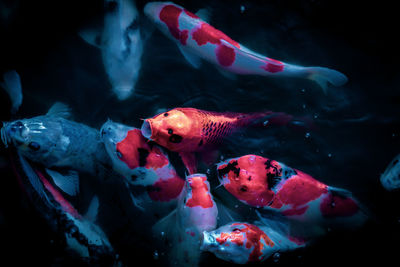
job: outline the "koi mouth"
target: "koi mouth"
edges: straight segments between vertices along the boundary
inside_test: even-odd
[[[201,243],[200,248],[202,251],[206,251],[212,249],[213,247],[217,247],[217,244],[214,236],[211,234],[205,231],[203,231],[203,232],[200,238],[201,238]]]
[[[152,133],[151,124],[147,121],[149,120],[145,120],[142,125],[141,130],[143,136],[148,139],[151,140]]]

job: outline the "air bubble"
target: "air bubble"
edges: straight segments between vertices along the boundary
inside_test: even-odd
[[[280,253],[276,252],[278,253],[274,253],[273,257],[273,261],[276,263],[279,262],[280,258]]]
[[[305,138],[309,138],[310,137],[310,133],[308,131],[305,135]]]

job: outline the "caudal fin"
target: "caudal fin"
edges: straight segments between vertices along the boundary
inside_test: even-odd
[[[308,78],[314,81],[320,85],[325,93],[326,93],[327,88],[328,84],[329,83],[335,86],[340,86],[344,84],[348,81],[347,77],[342,73],[338,71],[332,69],[321,67],[308,67],[307,70],[309,74]]]

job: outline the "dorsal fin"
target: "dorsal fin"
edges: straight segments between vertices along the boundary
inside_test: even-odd
[[[66,119],[71,118],[71,111],[69,107],[65,104],[60,102],[57,102],[53,104],[53,105],[49,110],[46,115],[58,117],[64,118]]]
[[[211,14],[209,13],[211,13],[208,9],[204,8],[200,9],[194,14],[196,15],[204,21],[208,23],[209,23]]]

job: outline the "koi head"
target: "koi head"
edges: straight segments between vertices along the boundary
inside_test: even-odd
[[[69,137],[63,135],[62,126],[58,118],[49,118],[46,116],[39,116],[34,118],[18,120],[16,121],[3,123],[3,127],[1,129],[1,138],[6,147],[11,144],[25,157],[33,161],[43,163],[51,161],[57,161],[62,158],[70,143]]]
[[[246,223],[235,222],[221,227],[211,232],[203,232],[203,240],[200,249],[204,251],[208,251],[214,253],[218,258],[238,264],[245,264],[249,262],[253,262],[262,261],[266,256],[271,254],[275,244],[261,229],[254,225]]]
[[[210,192],[210,186],[207,180],[207,176],[204,174],[193,174],[186,177],[186,185],[185,196],[183,200],[183,205],[180,206],[180,211],[182,223],[185,227],[188,227],[195,228],[199,234],[203,231],[215,229],[217,222],[217,218],[218,212],[217,207]]]
[[[191,134],[191,130],[193,123],[191,119],[183,112],[178,109],[174,109],[167,112],[162,113],[157,115],[152,118],[145,120],[141,128],[143,136],[149,139],[154,141],[160,145],[172,151],[181,151],[185,146],[185,142],[183,142],[186,138],[190,139]]]
[[[158,25],[163,25],[163,24],[160,20],[160,13],[163,8],[167,6],[175,6],[173,3],[169,2],[149,2],[151,3],[147,3],[144,8],[144,14],[153,22]]]
[[[239,158],[229,159],[217,165],[218,175],[223,186],[234,196],[241,201],[249,205],[259,207],[266,206],[272,199],[274,195],[273,187],[276,185],[275,177],[273,173],[269,172],[266,163],[267,159],[254,155],[247,155]]]
[[[141,181],[143,174],[139,174],[137,168],[145,165],[147,157],[150,152],[150,148],[146,140],[142,135],[140,130],[136,128],[113,122],[109,119],[101,128],[100,132],[102,140],[105,145],[106,151],[112,160],[114,169],[126,178],[128,182],[135,184]]]

